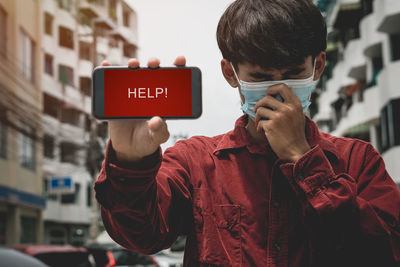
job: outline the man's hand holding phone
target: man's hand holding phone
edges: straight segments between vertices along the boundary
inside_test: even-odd
[[[108,122],[111,141],[113,148],[116,152],[117,160],[124,162],[137,162],[145,157],[154,153],[160,145],[168,140],[170,134],[168,130],[167,123],[160,116],[155,116],[148,120],[144,119],[108,120]],[[147,64],[149,68],[159,68],[160,62],[158,59],[153,58],[149,60]],[[185,57],[181,56],[176,58],[174,65],[178,67],[183,67],[186,63]],[[128,67],[135,69],[141,65],[137,59],[131,59],[128,63]],[[101,66],[107,66],[111,65],[107,61],[103,61]]]

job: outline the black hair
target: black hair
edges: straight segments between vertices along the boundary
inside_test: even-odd
[[[276,68],[277,69],[303,64],[306,57],[311,55],[314,58],[322,51],[326,49],[326,43],[327,33],[325,20],[317,7],[309,0],[237,0],[228,7],[220,19],[217,29],[217,42],[224,58],[230,61],[236,67],[238,63],[248,62],[266,69]]]

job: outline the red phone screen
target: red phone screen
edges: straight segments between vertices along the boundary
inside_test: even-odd
[[[119,117],[150,116],[192,116],[192,102],[191,69],[182,69],[177,68],[173,69],[159,69],[155,70],[143,69],[134,70],[124,69],[104,69],[104,114],[106,117],[111,116]]]

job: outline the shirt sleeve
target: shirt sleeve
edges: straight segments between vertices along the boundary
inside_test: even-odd
[[[289,163],[281,164],[281,170],[302,202],[303,212],[304,217],[317,214],[316,218],[322,224],[328,224],[328,220],[332,221],[335,216],[342,216],[341,220],[346,223],[355,222],[356,226],[368,240],[375,243],[374,245],[392,249],[392,258],[396,261],[400,261],[400,225],[399,221],[400,207],[400,191],[387,172],[383,160],[380,155],[369,143],[364,149],[354,149],[353,153],[357,154],[359,174],[352,176],[348,173],[336,173],[328,159],[318,144],[314,147],[295,163]]]
[[[167,149],[163,156],[160,148],[152,155],[135,164],[117,162],[111,141],[107,145],[105,156],[99,176],[94,186],[96,199],[100,204],[102,220],[105,228],[112,239],[124,247],[146,254],[152,254],[169,247],[174,243],[179,235],[184,235],[190,223],[191,199],[189,173],[185,160],[185,146],[178,143],[172,148]]]

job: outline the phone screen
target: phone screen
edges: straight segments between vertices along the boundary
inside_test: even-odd
[[[160,116],[169,117],[177,116],[188,117],[192,116],[192,88],[191,69],[187,68],[176,68],[172,69],[138,69],[134,70],[130,69],[104,69],[104,117],[137,117]]]

